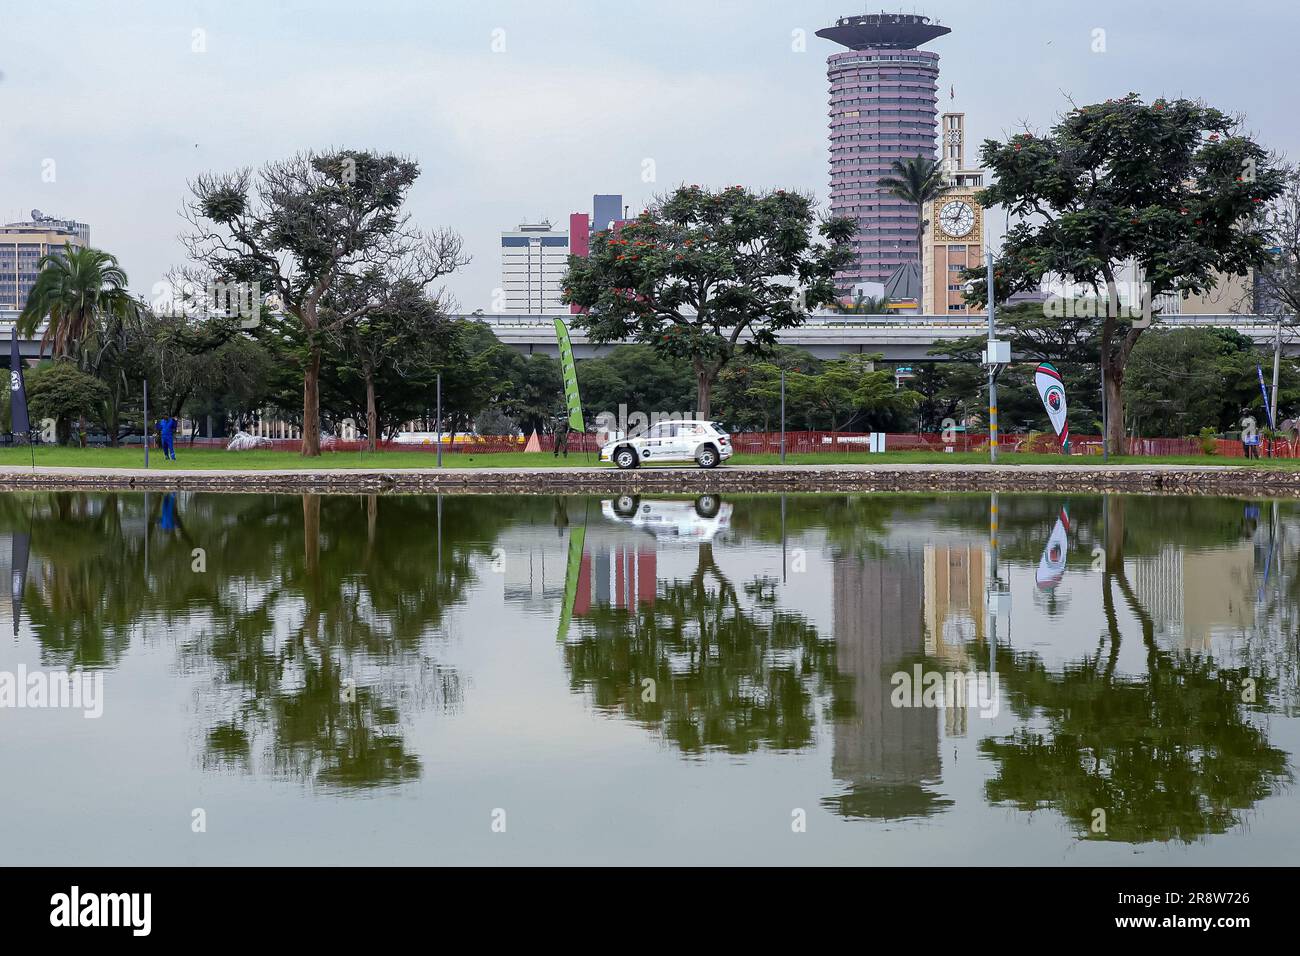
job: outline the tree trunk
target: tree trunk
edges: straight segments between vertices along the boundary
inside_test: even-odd
[[[320,496],[316,494],[302,494],[304,539],[304,566],[305,572],[312,586],[311,590],[315,593],[315,586],[318,582],[319,572],[320,537]]]
[[[372,365],[366,364],[364,367],[366,390],[367,414],[367,433],[369,450],[374,453],[377,449],[378,421],[375,391],[374,373]]]
[[[1104,440],[1109,451],[1119,455],[1127,454],[1124,426],[1125,415],[1122,391],[1122,372],[1118,372],[1112,363],[1108,363],[1106,374],[1106,402],[1107,408],[1106,432]]]
[[[301,455],[305,457],[317,457],[321,455],[320,442],[319,384],[321,357],[321,347],[314,343],[310,348],[308,359],[304,367],[304,400]]]
[[[695,368],[697,383],[697,404],[696,417],[703,420],[710,418],[710,394],[716,370],[708,367],[700,363],[696,363]]]

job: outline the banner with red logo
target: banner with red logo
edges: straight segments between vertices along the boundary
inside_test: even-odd
[[[1035,383],[1056,434],[1060,437],[1063,450],[1068,450],[1069,437],[1066,398],[1061,375],[1052,364],[1045,362],[1038,365],[1035,371]]]

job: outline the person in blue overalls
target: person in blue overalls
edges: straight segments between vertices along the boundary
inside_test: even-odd
[[[175,418],[165,417],[158,422],[158,428],[160,443],[166,459],[175,460],[174,442],[175,424]]]

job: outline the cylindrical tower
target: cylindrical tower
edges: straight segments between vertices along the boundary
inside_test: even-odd
[[[876,181],[889,174],[894,160],[918,156],[936,159],[938,54],[918,49],[922,44],[952,31],[926,17],[903,14],[876,14],[841,18],[834,26],[817,31],[817,35],[848,47],[849,51],[829,55],[831,215],[855,219],[858,226],[854,241],[856,262],[837,276],[837,286],[846,294],[859,282],[883,283],[903,262],[918,262],[916,207],[881,190]]]

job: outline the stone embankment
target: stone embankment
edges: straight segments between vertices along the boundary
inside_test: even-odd
[[[95,469],[11,466],[0,469],[0,490],[77,490],[326,493],[632,494],[772,493],[875,491],[949,492],[1109,492],[1300,497],[1300,470],[1174,465],[1028,465],[854,464],[850,465],[726,466],[711,470],[692,468],[640,468],[623,472],[607,468],[488,468],[329,470],[304,469],[264,471]]]

